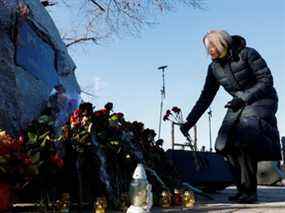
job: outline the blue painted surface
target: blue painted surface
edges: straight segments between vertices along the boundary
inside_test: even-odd
[[[41,39],[26,22],[20,24],[19,28],[19,32],[18,43],[16,51],[16,63],[23,68],[28,72],[29,72],[38,79],[43,81],[51,88],[52,88],[59,83],[59,78],[57,72],[55,68],[55,53],[51,46]]]
[[[213,185],[221,183],[233,183],[233,177],[229,169],[229,167],[223,156],[213,152],[198,152],[196,153],[202,164],[202,168],[200,170],[196,170],[194,156],[192,151],[178,150],[173,150],[169,149],[167,152],[167,156],[172,160],[180,174],[183,181],[189,183],[196,185],[200,185],[212,183]]]

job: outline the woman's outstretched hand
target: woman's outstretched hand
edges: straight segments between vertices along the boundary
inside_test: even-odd
[[[240,98],[234,97],[236,98],[234,98],[225,105],[225,108],[229,108],[233,110],[235,112],[237,111],[246,105],[246,103]]]

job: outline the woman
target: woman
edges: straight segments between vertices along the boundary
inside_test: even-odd
[[[257,162],[265,160],[281,160],[281,154],[279,136],[275,114],[277,110],[278,100],[277,94],[273,86],[273,79],[270,70],[264,60],[256,50],[246,46],[246,40],[240,36],[231,36],[224,30],[213,31],[207,33],[203,39],[203,42],[213,62],[209,66],[205,84],[198,100],[186,119],[187,121],[181,126],[181,130],[184,135],[187,135],[189,130],[198,120],[209,106],[214,98],[221,84],[221,86],[232,96],[232,100],[224,106],[228,109],[217,137],[215,147],[216,151],[227,157],[230,163],[237,187],[238,192],[235,196],[229,197],[229,201],[234,201],[242,203],[252,203],[257,201],[257,181],[256,177],[257,167]]]

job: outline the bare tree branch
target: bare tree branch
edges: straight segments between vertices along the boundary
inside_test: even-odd
[[[157,23],[156,18],[161,14],[167,13],[180,4],[196,9],[203,9],[205,0],[129,0],[69,0],[67,5],[66,0],[58,0],[58,2],[63,2],[62,6],[67,8],[66,13],[70,12],[70,25],[62,27],[62,31],[67,31],[68,26],[70,33],[67,34],[69,39],[74,38],[74,40],[64,40],[70,42],[65,45],[69,47],[75,44],[91,41],[96,44],[98,44],[98,38],[103,39],[107,39],[115,36],[119,37],[127,35],[135,36],[140,34],[141,30],[145,27],[150,26]],[[52,9],[56,9],[57,7],[52,7]],[[59,20],[62,17],[58,17]]]
[[[105,12],[104,6],[103,8],[98,2],[94,0],[89,0],[98,7],[101,11]]]
[[[71,40],[71,42],[66,44],[65,46],[68,48],[69,47],[76,44],[83,42],[91,41],[95,43],[97,43],[97,39],[94,37],[85,37],[81,38],[63,38],[63,40]]]

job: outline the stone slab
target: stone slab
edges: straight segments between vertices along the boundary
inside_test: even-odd
[[[269,213],[274,212],[285,212],[285,187],[278,187],[258,186],[258,193],[259,199],[258,203],[254,204],[240,204],[230,203],[227,199],[227,197],[236,193],[235,187],[229,187],[222,191],[218,193],[212,194],[214,200],[211,200],[200,197],[196,197],[198,201],[196,206],[192,209],[175,208],[171,209],[163,209],[155,208],[151,211],[155,213],[162,212],[169,212],[173,213],[184,212],[200,212],[223,213],[229,213],[236,212],[234,213],[247,212]]]

